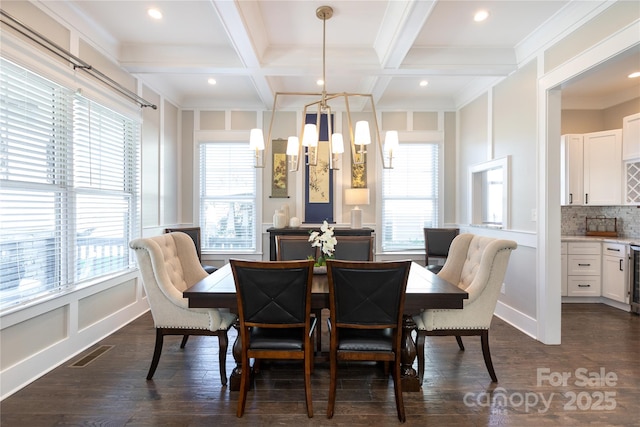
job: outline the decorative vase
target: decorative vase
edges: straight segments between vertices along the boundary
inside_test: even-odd
[[[289,222],[289,226],[292,228],[296,228],[300,227],[301,223],[299,218],[297,217],[291,217]]]
[[[283,228],[285,228],[286,224],[285,217],[284,213],[280,210],[275,210],[275,212],[273,218],[273,227],[278,229]]]
[[[287,204],[283,204],[281,208],[282,213],[284,214],[285,222],[285,227],[289,224],[290,218],[290,214],[289,205]]]

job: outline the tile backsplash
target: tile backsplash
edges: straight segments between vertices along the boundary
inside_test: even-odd
[[[636,237],[640,237],[640,206],[561,206],[562,224],[562,235],[585,235],[586,231],[586,217],[595,217],[599,215],[612,218],[617,218],[617,222],[618,236],[631,238]]]

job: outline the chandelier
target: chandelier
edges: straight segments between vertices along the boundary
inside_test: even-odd
[[[303,111],[303,118],[299,136],[290,136],[287,141],[286,152],[290,172],[299,170],[300,159],[305,158],[306,165],[317,165],[318,159],[318,144],[320,137],[320,125],[322,116],[326,116],[329,157],[329,168],[336,171],[340,156],[344,151],[344,136],[339,132],[335,132],[333,124],[333,110],[330,103],[342,103],[347,122],[349,143],[351,150],[352,164],[356,165],[365,163],[366,147],[372,143],[371,133],[372,129],[374,134],[384,169],[393,169],[393,152],[399,144],[398,131],[386,131],[384,146],[382,143],[373,96],[369,94],[351,93],[346,92],[338,93],[326,93],[326,21],[333,16],[333,9],[329,6],[322,6],[316,9],[316,16],[323,21],[322,62],[322,93],[292,92],[276,92],[273,103],[272,112],[266,143],[266,150],[262,129],[252,129],[250,136],[250,148],[254,149],[256,161],[255,167],[260,168],[264,167],[264,151],[268,150],[279,98],[284,97],[319,97],[319,99],[305,104]],[[367,120],[356,121],[355,127],[351,117],[350,100],[362,98],[369,104],[372,116],[372,127]],[[316,118],[315,123],[306,123],[308,111],[315,112]]]

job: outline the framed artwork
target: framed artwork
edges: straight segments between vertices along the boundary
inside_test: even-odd
[[[333,179],[333,174],[329,168],[329,154],[327,115],[321,115],[319,142],[317,149],[317,165],[305,165],[305,222],[310,223],[320,223],[326,219],[329,223],[333,222],[333,202],[334,198]],[[306,123],[315,123],[316,119],[316,114],[307,114]]]
[[[366,155],[356,154],[356,161],[360,161],[363,156],[365,161],[357,165],[354,161],[352,158],[351,171],[351,188],[367,188],[366,171]]]
[[[272,165],[271,198],[288,198],[288,174],[286,150],[287,141],[283,139],[272,140]]]

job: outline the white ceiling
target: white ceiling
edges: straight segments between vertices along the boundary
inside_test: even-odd
[[[567,33],[587,15],[597,12],[605,1],[525,0],[473,1],[443,0],[321,0],[239,0],[199,0],[193,1],[141,0],[123,1],[73,0],[69,1],[43,1],[39,6],[66,20],[149,86],[181,107],[271,109],[275,92],[320,92],[315,80],[322,76],[322,20],[316,17],[316,9],[325,4],[334,8],[333,17],[326,21],[326,86],[328,92],[373,93],[378,110],[453,109],[462,105],[494,82],[506,76],[535,56],[534,41],[544,43]],[[594,78],[563,88],[563,101],[570,105],[575,98],[604,108],[614,100],[640,96],[640,80],[630,84],[626,78],[616,78],[617,84],[607,75],[593,72]],[[618,77],[628,69],[640,70],[640,55],[637,50],[614,67]],[[155,22],[145,13],[151,5],[160,9],[165,18]],[[475,23],[472,15],[482,7],[491,13],[485,22]],[[214,87],[206,83],[211,76],[218,82]],[[419,87],[420,80],[429,80],[426,87]]]

